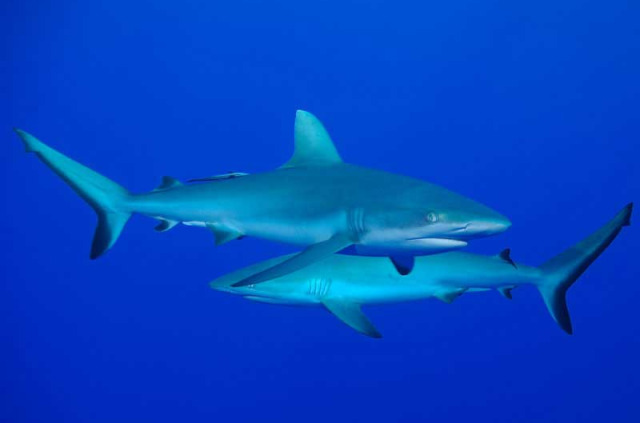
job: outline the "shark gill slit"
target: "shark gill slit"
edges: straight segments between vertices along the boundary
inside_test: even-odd
[[[364,217],[364,208],[353,208],[348,210],[347,218],[347,222],[349,233],[353,240],[357,241],[361,239],[365,232]]]
[[[331,285],[331,280],[324,278],[313,278],[308,280],[308,287],[307,291],[309,295],[320,299],[328,295]]]

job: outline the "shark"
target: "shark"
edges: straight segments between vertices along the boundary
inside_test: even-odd
[[[495,256],[480,255],[456,251],[416,258],[414,271],[405,276],[399,276],[389,261],[379,257],[332,255],[305,268],[260,284],[238,287],[234,286],[235,282],[264,269],[287,260],[288,256],[282,256],[258,263],[223,276],[210,283],[210,287],[215,290],[242,296],[249,300],[273,304],[311,306],[322,306],[348,326],[365,335],[380,339],[381,334],[361,310],[362,305],[395,303],[432,298],[436,298],[450,304],[462,294],[493,290],[497,290],[508,299],[512,299],[512,290],[523,285],[534,285],[540,293],[551,316],[566,333],[573,334],[573,329],[566,301],[566,293],[571,286],[614,240],[623,227],[629,225],[633,204],[628,204],[616,216],[586,238],[535,268],[512,261],[508,248]]]
[[[137,213],[159,220],[156,230],[162,232],[172,229],[179,223],[206,228],[214,233],[216,246],[247,236],[293,244],[304,247],[302,251],[238,283],[245,285],[255,284],[295,271],[338,252],[357,255],[389,257],[399,273],[406,274],[413,268],[415,256],[434,254],[464,247],[471,240],[503,232],[512,224],[507,218],[484,205],[434,184],[400,175],[353,165],[343,161],[323,124],[311,113],[299,110],[296,114],[294,129],[294,153],[286,163],[273,171],[256,174],[235,172],[194,179],[188,184],[166,175],[158,187],[147,193],[132,193],[117,183],[57,151],[23,130],[15,129],[28,151],[35,154],[95,210],[98,220],[90,252],[90,259],[98,258],[114,245],[132,214]]]

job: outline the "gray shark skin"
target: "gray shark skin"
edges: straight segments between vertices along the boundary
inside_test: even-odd
[[[93,207],[99,217],[91,251],[91,259],[99,257],[115,243],[127,221],[134,212],[160,220],[156,230],[165,232],[179,223],[207,228],[214,232],[217,246],[246,235],[308,247],[303,252],[240,283],[253,284],[292,272],[339,251],[360,255],[391,256],[400,272],[407,273],[412,269],[412,256],[432,254],[464,247],[469,240],[502,232],[510,226],[510,222],[502,215],[474,201],[435,185],[407,177],[348,164],[342,161],[322,124],[309,112],[297,111],[295,126],[295,152],[287,163],[274,171],[250,175],[238,172],[198,179],[201,183],[185,184],[166,176],[159,187],[149,193],[133,194],[114,182],[53,149],[26,132],[16,129],[27,150],[34,153]]]
[[[363,305],[392,303],[424,299],[433,297],[449,302],[466,292],[475,292],[495,289],[511,300],[511,290],[519,286],[529,284],[537,287],[552,317],[564,331],[571,335],[572,328],[565,296],[568,289],[585,270],[611,243],[623,227],[629,225],[632,208],[630,203],[610,221],[586,238],[538,267],[531,267],[512,262],[508,249],[495,256],[485,256],[461,252],[451,252],[417,258],[414,270],[407,276],[400,276],[388,260],[378,257],[364,257],[341,255],[333,255],[303,269],[257,285],[234,287],[235,282],[286,260],[288,256],[279,257],[256,264],[218,278],[209,284],[213,289],[242,296],[248,299],[267,303],[295,305],[321,305],[354,330],[378,339],[380,334],[359,308]]]

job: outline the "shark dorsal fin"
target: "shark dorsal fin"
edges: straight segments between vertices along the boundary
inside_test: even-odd
[[[313,115],[307,111],[297,110],[296,115],[294,132],[295,146],[294,153],[290,160],[282,166],[282,168],[311,166],[324,166],[341,163],[343,163],[328,133],[320,121]]]
[[[160,185],[155,189],[152,191],[160,191],[165,190],[176,187],[177,186],[183,185],[180,181],[175,178],[168,176],[164,176]]]

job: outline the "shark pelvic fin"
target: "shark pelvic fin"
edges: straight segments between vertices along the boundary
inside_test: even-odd
[[[390,257],[391,261],[400,275],[408,275],[413,269],[415,262],[414,256],[408,256],[405,255],[401,256],[394,256]]]
[[[219,246],[231,241],[242,238],[245,235],[236,230],[230,228],[213,225],[207,225],[208,228],[214,233],[216,246]]]
[[[466,289],[457,289],[455,290],[449,291],[445,291],[435,294],[435,297],[444,302],[448,304],[451,304],[452,302],[466,291]]]
[[[324,166],[341,163],[343,163],[328,133],[320,121],[313,115],[307,111],[297,110],[296,115],[294,132],[295,146],[294,153],[290,160],[282,166],[282,168],[311,166]]]
[[[160,185],[152,191],[160,191],[165,190],[179,186],[183,185],[180,181],[175,178],[168,176],[164,176]]]
[[[160,222],[154,229],[159,232],[164,232],[169,230],[176,226],[179,222],[177,221],[170,220],[164,219],[160,219]]]
[[[500,252],[497,256],[504,261],[510,264],[515,268],[517,269],[517,266],[510,256],[510,249],[508,248]]]
[[[359,304],[337,300],[324,300],[323,303],[326,309],[344,323],[353,329],[365,335],[375,338],[381,338],[382,336],[362,311]]]
[[[260,283],[280,277],[301,269],[323,259],[352,245],[353,243],[349,238],[344,235],[338,234],[325,241],[308,246],[305,250],[274,266],[250,276],[232,285],[234,287],[240,287]]]

